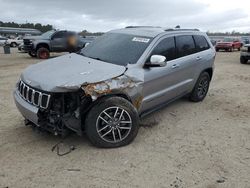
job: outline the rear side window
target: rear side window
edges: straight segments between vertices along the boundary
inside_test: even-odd
[[[151,55],[161,55],[166,57],[167,61],[170,61],[176,58],[176,50],[174,37],[172,37],[164,39],[156,46]]]
[[[204,51],[210,48],[210,47],[205,37],[203,36],[197,35],[192,36],[194,37],[195,42],[196,46],[196,50],[197,52]]]
[[[180,57],[186,56],[192,54],[196,52],[195,44],[192,36],[186,35],[182,35],[184,36],[178,36],[177,35],[176,40],[177,56]]]

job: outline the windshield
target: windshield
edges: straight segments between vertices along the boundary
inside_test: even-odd
[[[125,66],[128,64],[135,64],[141,56],[148,46],[152,40],[152,38],[146,37],[137,36],[125,34],[115,33],[108,33],[99,37],[87,46],[88,47],[83,48],[80,54],[87,57],[103,61],[114,64]]]
[[[50,38],[52,35],[53,34],[56,32],[53,30],[50,31],[48,31],[42,34],[41,36],[44,38]]]
[[[232,42],[236,40],[237,39],[229,38],[225,38],[224,37],[223,42]]]

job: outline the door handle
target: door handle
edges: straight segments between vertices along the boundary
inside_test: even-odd
[[[180,67],[180,65],[178,64],[174,64],[173,66],[172,64],[172,69],[175,69]]]
[[[202,59],[203,58],[199,56],[195,59],[198,61]]]

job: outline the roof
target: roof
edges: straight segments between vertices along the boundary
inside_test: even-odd
[[[114,30],[110,31],[114,33],[119,33],[135,35],[141,36],[154,38],[160,34],[164,33],[177,32],[197,32],[200,30],[196,29],[180,29],[164,28],[160,27],[144,26],[129,26],[127,27],[122,29]]]

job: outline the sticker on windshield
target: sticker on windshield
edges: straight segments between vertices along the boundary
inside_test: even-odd
[[[147,43],[151,40],[147,38],[134,37],[132,40],[132,41],[137,42]]]

